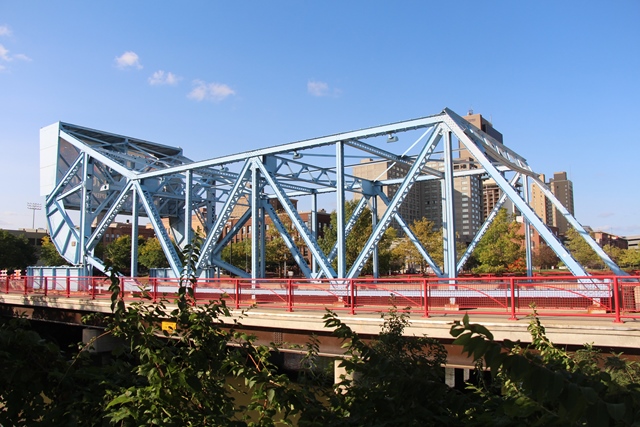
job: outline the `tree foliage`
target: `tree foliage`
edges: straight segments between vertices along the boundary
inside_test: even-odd
[[[69,264],[67,260],[61,256],[57,249],[51,240],[49,236],[42,237],[42,244],[40,252],[40,259],[44,265],[49,266],[57,266]]]
[[[271,225],[266,232],[266,242],[265,255],[267,267],[270,271],[277,272],[280,277],[287,276],[287,271],[296,265],[291,251],[286,244],[275,225]],[[297,232],[294,227],[291,219],[287,214],[280,212],[278,216],[285,229],[291,237],[295,239]]]
[[[130,235],[124,235],[115,239],[114,241],[107,245],[104,251],[104,259],[115,271],[119,271],[126,275],[129,275],[131,271],[131,247],[132,241]],[[138,247],[140,253],[140,249],[144,244],[144,240],[140,235],[138,238]],[[137,261],[140,265],[140,260]]]
[[[488,368],[493,381],[480,381],[463,392],[445,386],[443,366],[448,359],[444,346],[434,338],[405,336],[410,320],[406,310],[393,309],[384,317],[380,335],[362,337],[330,310],[324,317],[325,326],[343,342],[344,358],[336,362],[346,371],[337,384],[329,385],[316,366],[320,351],[320,339],[310,338],[303,361],[304,375],[295,384],[269,361],[274,348],[256,345],[255,338],[243,332],[241,324],[229,321],[231,313],[223,299],[196,306],[193,299],[194,271],[199,254],[197,245],[185,248],[185,267],[176,300],[153,302],[149,295],[141,302],[125,305],[117,276],[111,275],[111,316],[91,315],[86,321],[103,326],[102,336],[120,339],[109,357],[91,356],[92,343],[64,352],[29,329],[25,319],[0,321],[0,425],[14,426],[57,425],[90,426],[268,426],[297,424],[302,427],[381,426],[634,426],[640,416],[640,366],[617,355],[605,357],[588,345],[572,354],[552,344],[534,311],[530,324],[531,344],[496,340],[486,327],[471,323],[467,315],[450,328],[455,343],[477,363],[479,379]],[[163,331],[161,321],[173,322],[175,327]]]
[[[467,411],[468,420],[465,425],[474,426],[494,425],[499,426],[523,425],[528,426],[627,426],[636,425],[640,408],[640,368],[636,363],[626,361],[615,355],[605,359],[589,345],[573,354],[557,347],[546,337],[545,331],[534,311],[529,328],[532,339],[529,345],[509,341],[497,342],[484,326],[470,323],[467,314],[461,321],[455,321],[450,333],[457,339],[453,343],[462,345],[465,352],[476,360],[480,366],[489,368],[495,383],[489,386],[481,386],[473,389],[480,399]]]
[[[533,256],[533,265],[541,269],[549,269],[555,266],[557,266],[560,260],[553,250],[549,246],[542,244],[534,251]]]
[[[505,209],[500,209],[494,220],[485,233],[479,242],[474,252],[475,258],[479,265],[473,271],[477,273],[503,273],[510,270],[510,266],[512,267],[517,266],[520,270],[525,264],[517,261],[523,258],[524,251],[522,243],[523,237],[519,232],[520,226],[507,212]]]
[[[442,268],[443,262],[443,248],[442,231],[434,229],[434,223],[424,218],[415,221],[410,227],[411,230],[435,263]],[[427,264],[414,244],[407,235],[400,239],[399,244],[393,250],[394,254],[405,261],[405,264],[409,266],[417,266],[422,272],[426,271]]]
[[[147,269],[158,268],[169,268],[169,263],[163,250],[160,242],[157,237],[147,239],[141,246],[140,245],[138,259],[139,263]]]
[[[345,244],[346,269],[349,270],[356,260],[360,252],[365,245],[372,231],[372,214],[370,209],[365,208],[347,236]],[[394,229],[389,227],[378,244],[378,255],[379,270],[382,272],[389,271],[390,267],[394,262],[396,257],[391,251],[391,246],[393,241],[396,237],[396,233]],[[330,227],[324,229],[324,235],[317,241],[325,254],[329,254],[337,241],[337,212],[333,211],[330,217]],[[350,218],[353,214],[359,201],[351,200],[346,202],[344,208],[345,218]],[[370,274],[373,270],[371,257],[365,265],[362,271],[365,274]],[[334,260],[333,265],[337,269],[337,261]]]
[[[620,256],[619,265],[626,268],[640,269],[640,249],[636,248],[630,248],[623,251],[622,255]]]
[[[25,236],[16,236],[5,230],[0,230],[0,269],[15,270],[24,270],[28,266],[33,265],[37,262],[36,248],[30,244]]]
[[[584,239],[575,229],[571,228],[567,230],[565,244],[576,261],[580,264],[591,269],[600,269],[604,268],[604,263],[589,244]]]

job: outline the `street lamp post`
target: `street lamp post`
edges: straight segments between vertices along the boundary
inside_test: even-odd
[[[27,208],[33,211],[32,222],[32,229],[35,229],[35,211],[37,210],[41,210],[42,208],[42,204],[40,203],[27,202]]]

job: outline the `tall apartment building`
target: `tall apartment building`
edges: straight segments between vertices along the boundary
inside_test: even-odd
[[[566,172],[556,172],[550,182],[550,187],[552,192],[556,197],[569,212],[574,216],[574,209],[573,186],[572,182],[568,180]],[[555,207],[552,209],[553,225],[556,226],[561,234],[565,234],[569,227],[569,223],[559,211]]]
[[[353,175],[370,180],[386,180],[398,178],[404,178],[409,170],[409,166],[388,161],[375,161],[372,159],[361,159],[360,164],[353,167]],[[425,216],[424,207],[426,203],[423,198],[423,190],[424,184],[430,184],[433,188],[433,183],[416,183],[409,192],[399,209],[399,213],[409,225]],[[389,185],[382,190],[389,199],[392,199],[396,193],[400,185]],[[434,200],[430,200],[431,206],[435,206],[435,201],[438,200],[438,209],[440,206],[440,192],[438,191],[437,195],[430,195]],[[377,213],[379,217],[384,213],[386,207],[383,203],[379,203]],[[362,197],[357,193],[353,199],[358,200]],[[397,223],[393,221],[392,226],[399,230]],[[442,219],[440,218],[439,227],[442,223]]]
[[[551,203],[537,186],[533,184],[531,194],[531,205],[533,209],[546,225],[557,227],[559,234],[564,235],[567,231],[569,227],[569,223],[564,217]],[[556,172],[553,177],[547,183],[545,180],[545,175],[540,175],[540,179],[548,185],[551,191],[555,196],[572,215],[574,215],[573,184],[567,177],[566,172]]]
[[[530,195],[530,205],[534,211],[546,225],[553,226],[552,205],[550,201],[548,200],[544,194],[536,185],[532,185]],[[541,181],[547,183],[545,174],[540,174],[539,177]]]

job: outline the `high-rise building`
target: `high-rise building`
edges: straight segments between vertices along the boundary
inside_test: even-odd
[[[360,164],[353,167],[353,175],[370,180],[386,180],[398,178],[404,178],[409,170],[409,166],[389,161],[375,161],[372,159],[361,159]],[[425,216],[423,208],[424,204],[422,197],[422,183],[416,183],[409,192],[399,209],[399,213],[409,225]],[[400,185],[390,185],[385,187],[383,191],[388,198],[392,200]],[[387,208],[384,204],[378,203],[378,216],[382,215]],[[356,193],[354,199],[358,200],[362,197]],[[393,220],[392,224],[397,230],[399,227]]]
[[[557,227],[559,234],[565,235],[569,227],[569,223],[561,213],[553,205],[536,185],[533,184],[531,194],[531,205],[533,209],[546,225]],[[573,184],[567,177],[567,172],[555,172],[553,178],[546,183],[554,195],[569,212],[574,216]],[[540,174],[540,179],[544,182],[546,177]]]
[[[534,211],[546,225],[553,226],[552,204],[551,203],[537,185],[532,185],[531,190],[530,205]],[[540,180],[546,183],[546,178],[544,174],[539,175]]]

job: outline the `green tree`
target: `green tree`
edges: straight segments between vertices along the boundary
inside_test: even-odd
[[[372,231],[371,211],[367,208],[365,208],[348,235],[345,244],[346,269],[350,269],[357,258],[360,252],[365,245]],[[391,252],[391,245],[396,236],[396,231],[389,226],[378,244],[379,260],[379,267],[380,271],[388,271],[390,263],[394,262],[395,257]],[[337,214],[335,210],[331,214],[330,227],[325,228],[323,236],[318,241],[319,245],[325,254],[329,254],[337,241]],[[346,219],[350,218],[358,205],[358,201],[352,200],[346,202],[344,209]],[[363,268],[362,273],[369,274],[372,272],[372,259],[370,258]],[[334,259],[333,266],[337,269],[337,261]]]
[[[265,254],[267,270],[277,272],[280,277],[287,276],[287,271],[294,267],[295,263],[293,256],[290,250],[286,245],[284,240],[275,226],[272,224],[266,232],[266,243]],[[278,216],[282,224],[292,238],[296,239],[297,233],[289,216],[282,212],[278,212]]]
[[[625,268],[640,269],[640,249],[636,248],[631,248],[623,251],[620,257],[620,266]]]
[[[477,273],[503,273],[509,270],[510,266],[518,264],[518,261],[522,259],[524,252],[522,243],[523,241],[523,235],[519,234],[520,226],[505,209],[501,209],[488,229],[477,245],[474,251],[475,257],[479,264],[473,271]]]
[[[548,245],[542,244],[537,249],[533,254],[533,265],[541,269],[549,269],[554,266],[558,265],[559,259],[555,253]]]
[[[619,264],[624,252],[624,250],[616,246],[610,245],[605,245],[603,248],[604,252],[617,264]]]
[[[442,231],[434,229],[433,223],[425,218],[414,221],[410,227],[417,238],[436,264],[441,268],[443,264],[443,248]],[[417,266],[422,272],[426,271],[427,264],[409,237],[406,236],[401,238],[399,244],[392,250],[396,255],[405,261],[405,264],[409,266]]]
[[[495,341],[492,334],[484,326],[470,323],[467,314],[461,321],[455,321],[450,333],[456,338],[454,344],[463,345],[463,351],[476,360],[479,369],[488,368],[494,381],[490,384],[482,383],[474,389],[474,402],[465,411],[465,426],[498,425],[503,426],[631,426],[636,424],[640,401],[638,382],[640,378],[640,368],[637,363],[624,360],[618,355],[604,358],[589,345],[572,354],[555,346],[547,337],[544,329],[534,311],[529,327],[531,345],[508,341]]]
[[[303,393],[305,409],[300,415],[299,426],[424,426],[435,425],[458,426],[464,425],[460,417],[465,405],[463,396],[445,384],[443,366],[446,361],[447,353],[443,345],[436,340],[425,337],[409,338],[403,336],[404,329],[409,325],[408,315],[393,308],[388,315],[382,315],[384,321],[381,332],[374,340],[366,341],[339,319],[335,313],[329,311],[325,317],[325,324],[343,343],[346,357],[337,363],[347,372],[333,388],[313,390],[313,397]]]
[[[16,236],[5,230],[0,230],[0,269],[15,270],[24,270],[28,266],[33,265],[37,262],[36,248],[30,244],[25,236]]]
[[[244,239],[243,241],[235,242],[231,242],[225,246],[221,252],[221,256],[222,260],[236,267],[244,270],[246,267],[250,267],[251,263],[251,239]]]
[[[40,252],[40,258],[43,264],[47,266],[57,266],[64,265],[68,264],[68,261],[62,257],[51,240],[49,236],[42,237],[42,244]]]
[[[576,261],[580,264],[591,269],[600,269],[604,268],[604,263],[589,244],[584,239],[575,229],[571,228],[567,230],[565,244]]]
[[[104,251],[104,258],[115,271],[119,271],[126,275],[129,275],[131,271],[131,235],[125,235],[119,237],[109,244],[106,247]],[[143,246],[145,240],[139,235],[138,240],[139,248]]]
[[[147,269],[158,268],[168,268],[169,264],[158,238],[155,237],[148,239],[140,246],[138,259],[139,263]]]

